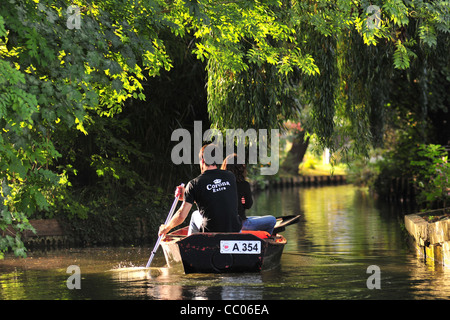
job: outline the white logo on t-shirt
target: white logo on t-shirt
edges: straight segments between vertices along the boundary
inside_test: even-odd
[[[224,181],[223,183],[221,179],[216,179],[212,181],[215,184],[208,184],[206,187],[206,189],[210,191],[212,190],[213,193],[221,191],[226,190],[226,186],[230,186],[230,185],[229,181]]]

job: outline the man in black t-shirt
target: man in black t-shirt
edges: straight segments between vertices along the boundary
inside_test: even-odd
[[[199,155],[201,172],[199,176],[188,183],[185,190],[182,186],[177,187],[176,194],[181,196],[180,198],[183,202],[180,208],[167,225],[161,225],[159,232],[160,235],[165,235],[172,229],[184,222],[193,204],[197,203],[198,211],[193,212],[189,228],[189,234],[196,232],[239,232],[242,226],[238,216],[237,202],[237,189],[235,177],[231,172],[218,169],[217,164],[205,157],[205,149],[209,146],[213,149],[214,145],[206,145],[201,150]],[[214,158],[214,149],[209,152]]]

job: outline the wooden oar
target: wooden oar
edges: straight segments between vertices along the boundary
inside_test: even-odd
[[[165,222],[165,225],[167,225],[171,220],[180,197],[180,195],[178,195],[175,199],[170,210]],[[159,246],[162,236],[159,236],[153,250],[147,263],[146,268],[149,268],[157,250]],[[184,184],[182,184],[180,185],[184,187]]]
[[[292,215],[288,216],[278,217],[277,220],[276,224],[274,228],[273,234],[275,234],[284,231],[286,226],[289,226],[299,221],[300,215]]]

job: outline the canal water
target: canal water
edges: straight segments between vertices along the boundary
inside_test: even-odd
[[[118,299],[175,300],[374,300],[450,299],[450,271],[447,267],[427,265],[407,243],[402,221],[407,209],[397,208],[375,200],[368,192],[349,185],[303,188],[293,188],[265,191],[256,195],[254,206],[247,215],[270,214],[277,216],[296,214],[302,215],[298,223],[288,227],[283,234],[288,240],[279,268],[255,274],[196,274],[186,275],[178,270],[172,270],[164,267],[165,261],[160,248],[149,272],[144,272],[140,267],[145,266],[153,245],[146,247],[108,247],[64,249],[30,252],[27,259],[19,259],[9,256],[0,261],[0,300],[64,299],[69,300],[114,300]],[[79,271],[72,271],[71,266],[75,266]]]

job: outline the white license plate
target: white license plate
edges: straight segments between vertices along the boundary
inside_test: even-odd
[[[220,243],[220,253],[225,254],[260,254],[261,252],[261,241],[247,241],[227,240],[221,240]]]

